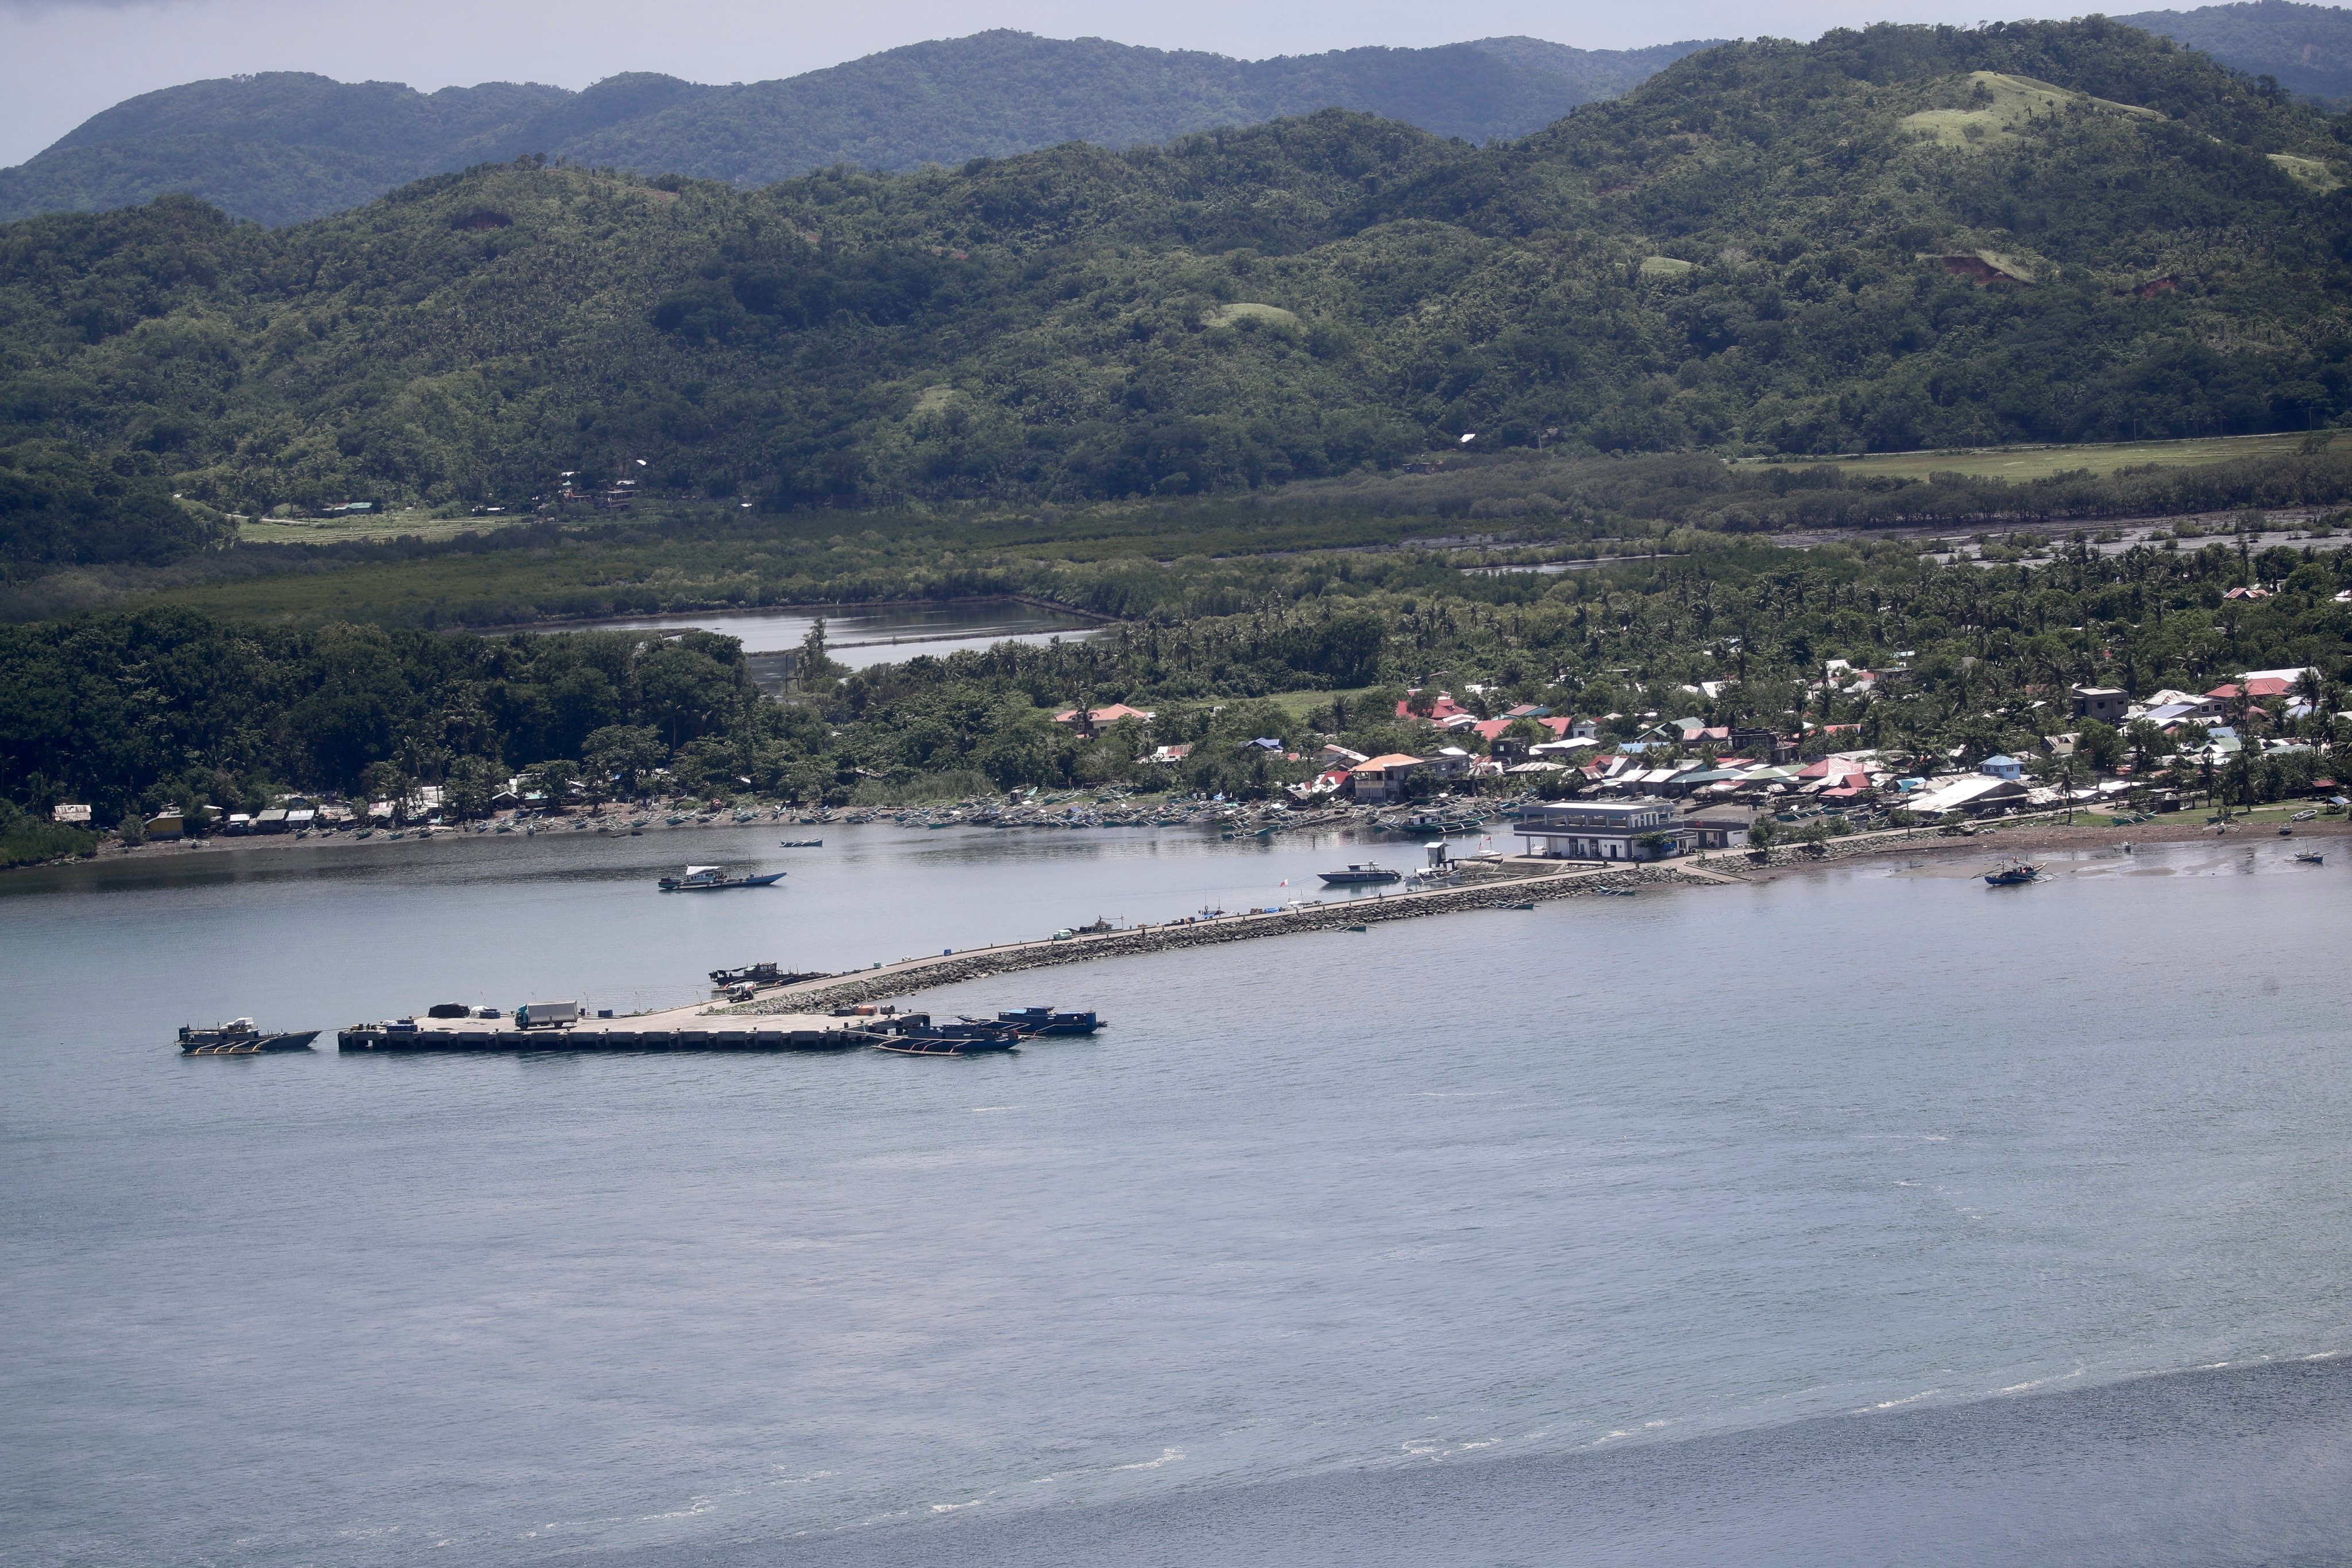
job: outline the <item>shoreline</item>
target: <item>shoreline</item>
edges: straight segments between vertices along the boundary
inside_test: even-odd
[[[1906,854],[1949,858],[1970,855],[1997,859],[2015,858],[2025,852],[2146,844],[2171,844],[2200,841],[2295,843],[2305,840],[2337,840],[2352,836],[2352,819],[2321,817],[2295,825],[2293,836],[2280,839],[2274,819],[2234,826],[2225,834],[2185,811],[2168,818],[2120,826],[2036,819],[2008,819],[1968,836],[1947,835],[1935,828],[1905,829],[1827,840],[1820,856],[1776,847],[1766,862],[1753,862],[1738,851],[1717,851],[1693,861],[1759,884],[1822,866]]]

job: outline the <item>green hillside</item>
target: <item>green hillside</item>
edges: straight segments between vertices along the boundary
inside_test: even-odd
[[[1223,125],[1248,124],[1341,106],[1476,142],[1528,133],[1583,102],[1624,92],[1671,60],[1706,46],[1694,41],[1631,51],[1584,51],[1530,38],[1503,38],[1424,49],[1365,48],[1257,61],[998,31],[898,48],[792,79],[716,88],[644,72],[607,79],[583,92],[500,82],[423,95],[395,83],[341,84],[312,74],[273,73],[196,83],[142,95],[100,114],[22,166],[0,172],[0,222],[47,212],[107,210],[173,193],[197,195],[237,216],[280,226],[350,208],[421,176],[535,153],[569,162],[759,185],[841,163],[891,172],[1002,156],[1075,140],[1126,148]]]
[[[2297,3],[2294,0],[2242,0],[2236,4],[2211,5],[2183,12],[2148,12],[2114,19],[2168,37],[2253,76],[2270,76],[2287,90],[2314,98],[2340,109],[2352,101],[2352,12],[2340,7]]]
[[[527,503],[570,468],[586,484],[635,474],[651,493],[737,496],[761,507],[1033,498],[1062,500],[1238,489],[1447,451],[1555,443],[1555,450],[1830,452],[2216,435],[2317,426],[2352,414],[2351,154],[2318,113],[2143,33],[2096,21],[1959,29],[1887,27],[1709,50],[1521,142],[1482,148],[1339,110],[1120,153],[1083,144],[893,178],[835,172],[759,190],[517,164],[432,178],[355,212],[272,233],[180,198],[104,216],[54,216],[0,230],[0,452],[63,440],[124,481],[145,476],[223,511],[343,502]]]

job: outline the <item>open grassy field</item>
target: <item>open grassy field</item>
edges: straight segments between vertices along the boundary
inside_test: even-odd
[[[537,520],[534,513],[527,510],[490,516],[440,517],[425,510],[398,510],[384,512],[316,519],[242,518],[238,525],[238,540],[249,543],[331,544],[340,542],[385,541],[404,537],[441,540],[468,531],[483,533]]]
[[[2018,480],[2043,479],[2058,473],[2085,469],[2101,477],[2129,467],[2195,467],[2266,456],[2296,454],[2309,437],[2301,433],[2239,437],[2221,437],[2115,444],[2003,447],[1882,454],[1802,460],[1834,464],[1853,473],[1926,479],[1932,472],[1951,472]]]
[[[411,626],[489,625],[714,606],[1024,592],[1042,569],[1205,557],[1233,558],[1395,545],[1428,526],[1425,519],[1328,510],[1268,514],[1245,500],[1111,504],[1080,510],[953,516],[916,513],[804,513],[779,519],[701,510],[673,531],[657,511],[554,539],[391,561],[318,563],[316,568],[167,589],[158,600],[244,618],[366,621]],[[297,542],[350,542],[419,533],[424,521],[455,533],[488,531],[478,519],[433,520],[418,512],[333,526],[343,532],[295,529]]]
[[[1296,721],[1304,722],[1315,710],[1327,708],[1336,700],[1353,701],[1372,688],[1356,688],[1340,689],[1313,689],[1272,693],[1259,700],[1279,706]]]

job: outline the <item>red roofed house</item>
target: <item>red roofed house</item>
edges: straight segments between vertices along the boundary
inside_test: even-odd
[[[1121,703],[1099,709],[1065,710],[1055,715],[1054,722],[1076,725],[1082,732],[1090,733],[1129,719],[1147,723],[1155,718],[1154,712],[1137,709]]]
[[[2245,682],[2242,695],[2256,700],[2286,696],[2292,692],[2293,684],[2286,679],[2273,677],[2255,679]],[[2242,695],[2240,684],[2228,683],[2207,693],[2208,698],[2222,700],[2234,700]]]
[[[1429,765],[1422,759],[1404,753],[1390,753],[1370,759],[1349,770],[1349,781],[1357,801],[1363,804],[1381,804],[1390,800],[1405,798],[1405,783],[1412,773]]]
[[[1476,716],[1455,702],[1450,693],[1440,692],[1426,717],[1433,721],[1441,722],[1457,716],[1466,716],[1475,720]],[[1396,717],[1402,718],[1420,716],[1413,714],[1411,699],[1421,694],[1416,690],[1396,705]]]

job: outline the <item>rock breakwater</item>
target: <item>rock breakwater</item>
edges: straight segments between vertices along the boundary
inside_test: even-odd
[[[1242,914],[953,952],[837,975],[773,991],[719,1011],[745,1015],[820,1012],[907,995],[913,992],[1034,969],[1279,936],[1341,931],[1394,921],[1603,894],[1642,882],[1717,886],[1731,879],[1667,864],[1588,870],[1551,869],[1521,861],[1507,875],[1469,886],[1368,898],[1268,913]]]

